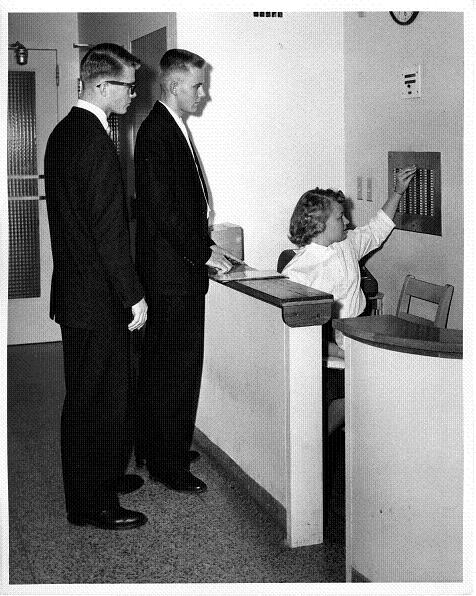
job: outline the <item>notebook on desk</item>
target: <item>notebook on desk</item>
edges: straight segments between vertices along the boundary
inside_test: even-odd
[[[229,273],[223,274],[217,274],[212,277],[218,281],[225,282],[236,281],[253,280],[262,279],[283,278],[287,276],[281,274],[274,270],[258,270],[250,268],[237,271],[232,269]]]
[[[210,268],[210,277],[218,281],[223,282],[239,281],[261,279],[283,278],[285,275],[281,274],[274,270],[258,270],[251,267],[241,261],[236,261],[230,257],[230,259],[233,264],[232,269],[227,273],[220,273],[215,269]]]

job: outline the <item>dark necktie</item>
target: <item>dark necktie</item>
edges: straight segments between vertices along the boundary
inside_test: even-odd
[[[208,193],[207,188],[203,174],[200,165],[199,160],[194,147],[190,134],[188,134],[189,142],[190,140],[190,145],[197,170],[202,186],[202,187],[207,204],[208,204]]]

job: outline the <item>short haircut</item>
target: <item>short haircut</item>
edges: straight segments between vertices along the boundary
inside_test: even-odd
[[[335,203],[341,204],[346,200],[344,194],[340,191],[335,191],[331,189],[324,190],[316,187],[316,188],[305,192],[300,198],[294,210],[290,221],[289,234],[289,239],[298,246],[302,247],[310,243],[315,236],[325,230],[327,221]]]
[[[183,49],[171,49],[166,51],[160,61],[160,66],[162,78],[167,78],[170,74],[178,72],[189,72],[190,67],[201,68],[205,65],[205,60],[198,55]]]
[[[80,70],[80,74],[81,80],[85,83],[96,80],[102,77],[119,76],[122,74],[124,67],[131,67],[137,69],[141,63],[140,59],[134,56],[121,46],[110,43],[103,43],[90,48],[81,61]]]

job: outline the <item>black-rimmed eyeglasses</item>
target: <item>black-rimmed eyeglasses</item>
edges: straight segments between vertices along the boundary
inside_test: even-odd
[[[126,86],[129,88],[129,92],[131,96],[134,95],[137,85],[136,83],[132,83],[116,81],[106,80],[108,81],[103,81],[103,83],[107,83],[113,85],[122,86]],[[101,83],[96,86],[100,88]]]

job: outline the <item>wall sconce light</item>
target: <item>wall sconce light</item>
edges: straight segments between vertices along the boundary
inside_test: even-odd
[[[19,42],[17,41],[13,44],[9,44],[9,49],[13,49],[15,53],[15,57],[18,65],[26,65],[28,61],[28,49]]]

